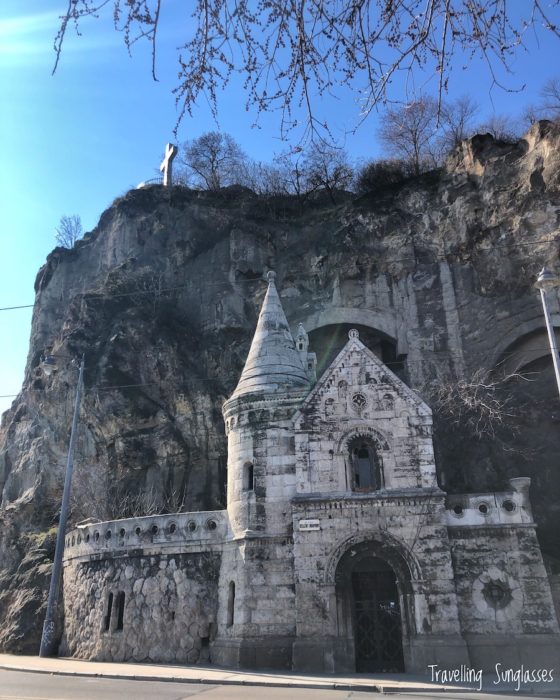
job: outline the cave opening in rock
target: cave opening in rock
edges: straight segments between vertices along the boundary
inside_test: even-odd
[[[360,340],[399,377],[406,381],[406,356],[397,354],[397,348],[396,341],[379,330],[359,324],[351,323],[339,323],[322,326],[309,332],[310,345],[309,349],[317,354],[317,377],[319,378],[328,367],[345,345],[348,340],[348,332],[353,328],[358,330]]]

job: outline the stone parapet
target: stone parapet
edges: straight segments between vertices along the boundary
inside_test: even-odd
[[[226,510],[219,511],[205,511],[148,516],[101,522],[91,522],[77,527],[66,536],[64,560],[68,560],[102,554],[106,558],[120,553],[154,548],[161,552],[168,551],[177,552],[185,548],[222,543],[228,538],[229,526]]]
[[[503,492],[449,495],[447,499],[446,508],[447,523],[449,527],[460,527],[498,525],[517,525],[521,524],[534,525],[533,519],[527,497],[518,491],[507,491]]]

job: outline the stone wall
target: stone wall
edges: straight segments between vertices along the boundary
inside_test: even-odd
[[[560,642],[559,629],[549,583],[536,537],[534,525],[521,524],[507,526],[480,525],[462,528],[457,526],[449,528],[449,532],[462,630],[470,650],[472,666],[479,668],[493,668],[494,660],[499,659],[502,664],[540,668],[553,667],[557,661]]]
[[[93,660],[177,663],[193,663],[208,660],[209,644],[215,632],[217,608],[220,553],[194,552],[189,554],[133,556],[70,563],[65,568],[65,629],[60,654]],[[119,621],[119,596],[124,596],[124,607],[121,625]],[[109,602],[113,608],[109,619]]]
[[[208,660],[210,643],[217,633],[218,589],[223,544],[228,532],[225,511],[204,512],[175,514],[87,524],[76,529],[67,536],[63,577],[65,626],[61,649],[62,654],[97,660],[194,663],[200,660]]]

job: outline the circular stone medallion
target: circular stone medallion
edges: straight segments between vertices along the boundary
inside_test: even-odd
[[[367,404],[367,400],[364,394],[360,392],[356,392],[351,399],[352,404],[356,410],[362,410]]]

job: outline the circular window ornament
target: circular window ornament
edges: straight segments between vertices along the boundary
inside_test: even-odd
[[[358,339],[359,337],[359,333],[357,329],[350,329],[348,333],[348,337],[351,339]]]
[[[508,585],[502,581],[492,579],[485,584],[482,590],[482,593],[487,603],[494,609],[503,609],[512,601],[512,592]]]
[[[517,618],[523,606],[523,595],[520,585],[515,579],[493,565],[488,570],[477,577],[473,583],[472,594],[473,603],[480,613],[494,617],[498,622]]]
[[[516,510],[516,505],[513,501],[508,499],[509,500],[505,500],[502,504],[502,507],[506,512],[511,514],[512,513]]]
[[[356,410],[361,411],[367,404],[367,400],[364,394],[359,391],[352,396],[351,401],[353,406]]]

